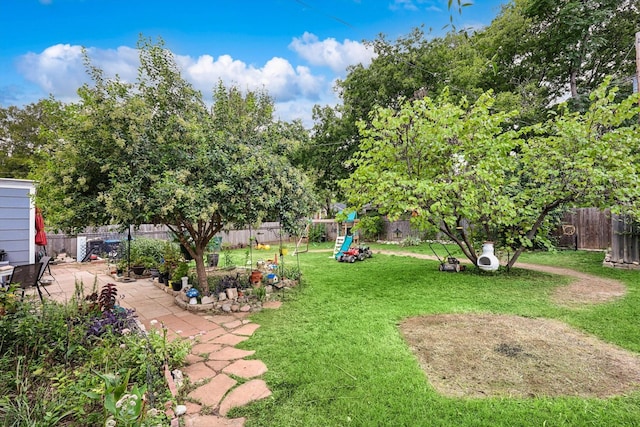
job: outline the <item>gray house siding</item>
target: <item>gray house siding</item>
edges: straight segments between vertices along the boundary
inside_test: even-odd
[[[32,196],[35,192],[35,185],[31,180],[0,179],[0,250],[4,250],[7,254],[5,260],[14,265],[33,263],[35,259],[35,210],[32,200]]]

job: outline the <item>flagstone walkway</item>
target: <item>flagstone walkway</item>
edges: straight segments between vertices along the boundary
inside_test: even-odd
[[[95,286],[98,291],[105,283],[116,283],[120,299],[117,303],[126,308],[135,309],[138,319],[148,331],[165,327],[170,339],[180,337],[194,341],[191,353],[187,358],[187,365],[182,371],[194,388],[188,394],[186,402],[177,402],[185,405],[184,426],[191,427],[244,426],[245,418],[226,418],[227,413],[233,408],[245,405],[253,401],[266,398],[272,394],[261,377],[268,369],[261,360],[250,359],[255,352],[234,348],[237,344],[248,339],[260,326],[248,319],[250,313],[231,313],[223,315],[198,314],[184,310],[175,304],[173,295],[165,292],[148,279],[143,279],[132,282],[115,282],[107,272],[107,264],[93,263],[68,263],[52,265],[50,269],[55,280],[45,288],[51,295],[44,293],[45,297],[59,301],[69,300],[76,289],[82,287],[84,294],[90,294]],[[173,420],[171,426],[178,426],[178,420],[172,407],[168,404],[167,413]],[[266,302],[262,308],[279,308],[280,302]],[[176,390],[169,373],[168,380],[175,396]]]

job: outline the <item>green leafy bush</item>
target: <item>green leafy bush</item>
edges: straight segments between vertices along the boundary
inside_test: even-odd
[[[82,292],[84,285],[80,283],[72,300],[64,304],[48,301],[35,307],[29,300],[16,302],[15,312],[0,316],[0,397],[0,424],[8,426],[42,426],[65,425],[74,426],[118,424],[135,426],[152,425],[169,425],[163,410],[163,403],[172,397],[162,375],[165,364],[171,369],[181,366],[190,351],[190,340],[168,340],[166,328],[146,334],[137,328],[133,311],[117,306],[117,289],[111,284],[86,296]],[[143,406],[130,405],[133,411],[114,411],[113,403],[122,399],[128,394],[127,402],[137,395],[135,403],[141,405],[143,395],[146,402]],[[120,393],[104,381],[106,377],[118,379]]]
[[[326,241],[326,230],[324,224],[315,224],[310,226],[308,234],[309,243],[310,242],[318,243]]]

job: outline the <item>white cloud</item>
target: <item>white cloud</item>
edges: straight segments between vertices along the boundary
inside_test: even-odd
[[[306,32],[299,38],[294,38],[289,47],[304,59],[313,65],[330,67],[334,72],[344,74],[348,66],[360,63],[366,66],[370,63],[375,54],[372,47],[359,42],[346,39],[341,43],[333,38],[328,38],[321,41],[313,34]]]
[[[32,52],[22,56],[18,62],[18,68],[26,80],[35,83],[46,92],[64,101],[68,101],[77,98],[77,90],[83,83],[90,82],[83,60],[82,47],[77,45],[57,44],[46,49],[38,54]],[[121,47],[116,50],[87,49],[87,53],[92,63],[103,70],[106,76],[114,76],[118,74],[123,80],[130,81],[136,80],[138,61],[137,50],[126,47]]]
[[[46,49],[39,54],[33,53],[29,53],[21,57],[18,64],[18,68],[25,78],[29,81],[35,83],[48,93],[67,99],[74,96],[77,89],[87,79],[82,60],[82,48],[79,46],[72,46],[68,44],[57,44]]]
[[[448,0],[395,0],[388,6],[392,10],[402,10],[417,11],[421,9],[432,12],[443,12],[444,8],[438,5],[443,4]]]
[[[305,123],[309,125],[312,105],[334,97],[331,84],[324,75],[314,74],[310,68],[305,66],[293,66],[288,60],[278,57],[272,58],[259,67],[247,64],[228,55],[222,55],[216,58],[210,55],[202,55],[198,57],[175,55],[176,61],[181,69],[184,78],[202,92],[205,101],[210,101],[213,89],[221,79],[227,86],[234,85],[243,90],[266,90],[275,100],[277,112],[283,120],[302,118]],[[21,57],[18,62],[18,68],[27,81],[34,83],[44,91],[63,101],[77,100],[77,90],[82,84],[90,81],[85,69],[81,46],[65,44],[59,44],[50,47],[39,53],[29,53]],[[137,49],[122,46],[116,49],[103,49],[91,48],[86,51],[92,64],[103,70],[106,78],[119,75],[122,80],[131,82],[136,80],[139,62]]]
[[[326,86],[324,77],[312,74],[310,69],[302,66],[294,67],[285,59],[277,57],[272,58],[259,68],[234,59],[228,55],[222,55],[216,59],[209,55],[203,55],[195,59],[191,57],[182,56],[178,57],[178,61],[182,68],[186,79],[190,81],[207,96],[221,79],[226,85],[234,85],[243,90],[259,90],[264,89],[278,101],[288,101],[299,97],[313,99],[317,99]]]

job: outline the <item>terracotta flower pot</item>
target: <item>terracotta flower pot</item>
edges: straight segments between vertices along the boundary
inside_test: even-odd
[[[253,270],[251,274],[249,279],[251,284],[260,284],[262,279],[262,272],[261,272],[257,270]]]

